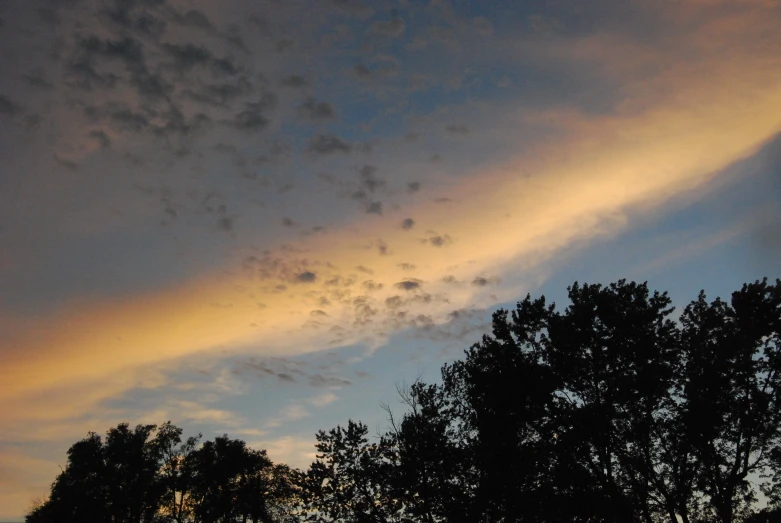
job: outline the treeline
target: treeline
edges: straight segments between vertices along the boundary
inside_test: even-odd
[[[223,436],[201,443],[198,438],[182,439],[182,431],[171,424],[112,428],[103,439],[94,433],[69,448],[67,466],[53,483],[49,499],[29,512],[27,523],[145,522],[288,522],[403,523],[466,522],[765,523],[781,520],[781,441],[781,282],[754,281],[733,294],[730,301],[708,301],[703,293],[676,317],[668,294],[649,291],[647,285],[621,281],[607,286],[573,284],[565,310],[528,295],[513,311],[499,310],[493,316],[493,332],[467,350],[464,359],[443,367],[441,383],[418,383],[399,391],[408,408],[397,418],[388,408],[389,430],[370,439],[366,425],[356,422],[317,433],[317,459],[305,472],[271,462],[264,451],[251,450],[242,441]]]

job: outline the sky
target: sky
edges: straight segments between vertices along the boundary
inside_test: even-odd
[[[206,439],[225,433],[268,451],[271,459],[304,468],[314,459],[314,433],[359,418],[380,432],[387,424],[381,401],[400,412],[395,387],[418,378],[435,382],[441,365],[458,357],[488,329],[491,313],[532,293],[563,304],[572,282],[647,281],[683,306],[701,290],[724,298],[746,281],[781,277],[781,5],[780,0],[372,0],[3,0],[0,8],[0,520],[18,520],[48,489],[73,442],[121,423],[173,423]]]

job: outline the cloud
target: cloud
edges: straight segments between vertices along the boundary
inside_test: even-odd
[[[309,152],[322,155],[328,155],[339,152],[342,153],[350,153],[352,150],[352,145],[346,142],[336,135],[328,134],[319,134],[311,139],[308,146]]]
[[[309,376],[308,381],[311,386],[321,388],[341,387],[351,385],[350,381],[346,379],[333,376],[326,376],[319,373]]]
[[[430,244],[435,247],[441,247],[452,244],[453,242],[452,238],[448,234],[440,235],[436,234],[426,239]]]
[[[307,80],[303,76],[294,74],[283,77],[281,81],[280,80],[281,85],[292,88],[300,88],[307,87],[309,84]]]
[[[217,220],[216,224],[219,229],[226,232],[230,232],[233,230],[235,223],[235,218],[226,216],[223,216]]]
[[[45,76],[45,74],[42,69],[38,69],[28,74],[25,74],[23,77],[29,87],[36,89],[47,91],[53,90],[54,86]]]
[[[415,279],[408,279],[394,284],[394,287],[407,291],[417,290],[417,289],[421,288],[422,281]]]
[[[402,221],[401,225],[402,229],[407,230],[409,230],[413,228],[415,224],[414,220],[410,218],[406,218]]]
[[[7,96],[0,94],[0,115],[7,116],[15,116],[20,112],[20,108],[17,104],[10,100]]]
[[[478,276],[473,279],[471,283],[475,286],[482,287],[498,284],[501,281],[497,278],[487,278],[482,276]]]
[[[363,287],[367,290],[369,291],[380,290],[383,288],[383,284],[375,282],[376,281],[371,280],[367,280],[362,283]]]
[[[469,134],[469,130],[466,126],[462,125],[451,124],[446,126],[446,130],[451,133],[454,134]]]
[[[297,275],[296,280],[297,278],[297,281],[305,283],[309,283],[314,282],[317,278],[316,274],[310,271],[306,271]]]
[[[373,214],[382,215],[383,207],[382,202],[376,201],[367,202],[366,207],[366,213]]]
[[[254,448],[267,450],[269,458],[275,463],[284,463],[297,468],[304,470],[315,460],[317,454],[315,447],[316,440],[313,436],[308,434],[299,436],[288,435],[275,439],[262,439],[255,441],[249,441],[248,445]]]
[[[336,111],[330,103],[314,100],[316,99],[310,97],[300,106],[299,111],[303,118],[309,121],[317,123],[332,120],[336,118]]]
[[[181,72],[185,72],[199,66],[206,66],[214,63],[215,59],[209,50],[202,46],[191,44],[176,44],[164,43],[163,48],[167,53],[169,58],[173,59],[173,67]]]
[[[60,470],[54,461],[37,456],[32,456],[12,447],[0,447],[0,500],[0,518],[9,520],[27,512],[31,507],[32,500],[40,498],[46,491],[54,477],[58,474]]]
[[[230,125],[238,130],[250,133],[255,133],[264,130],[270,123],[269,113],[276,105],[276,96],[272,93],[264,93],[258,101],[245,104],[245,109],[235,114],[233,118],[229,123]]]
[[[203,84],[197,86],[193,88],[187,88],[182,91],[182,95],[200,103],[216,107],[225,107],[229,106],[231,102],[251,92],[253,87],[246,78],[243,77],[238,79],[235,83]]]
[[[383,240],[376,240],[373,245],[377,248],[378,252],[381,256],[385,256],[391,254],[390,250],[387,243]]]
[[[176,11],[175,10],[172,19],[177,24],[187,27],[195,27],[209,32],[214,31],[214,27],[206,15],[202,12],[196,9],[190,9],[183,13]]]
[[[377,176],[376,177],[377,167],[370,165],[364,165],[359,170],[360,182],[361,186],[370,192],[374,192],[385,187],[386,183],[384,179]]]
[[[371,77],[372,73],[370,69],[365,65],[360,63],[353,66],[353,70],[356,76],[360,78],[367,79]]]
[[[273,428],[277,428],[287,423],[305,418],[311,415],[311,413],[307,408],[300,404],[296,403],[291,403],[283,409],[275,416],[264,423],[264,428],[272,429]]]
[[[377,35],[398,38],[404,35],[406,27],[404,20],[401,17],[395,16],[390,20],[386,21],[377,21],[372,23],[366,31],[367,35]]]
[[[339,397],[335,393],[331,392],[326,392],[313,397],[308,400],[313,406],[319,407],[323,407],[332,403],[336,401]]]
[[[88,133],[88,137],[96,139],[102,148],[108,148],[111,144],[111,140],[107,134],[102,130],[93,130]]]

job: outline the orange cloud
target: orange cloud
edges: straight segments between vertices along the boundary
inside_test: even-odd
[[[488,306],[498,299],[510,299],[518,289],[492,289],[493,297],[486,297],[486,290],[469,282],[532,266],[576,240],[608,232],[626,224],[626,210],[651,207],[675,195],[695,190],[726,166],[749,155],[781,129],[781,60],[769,45],[758,47],[749,39],[750,55],[704,56],[696,64],[683,60],[672,64],[662,73],[628,91],[635,98],[650,96],[653,106],[630,104],[616,114],[589,116],[565,109],[518,116],[518,126],[543,121],[560,130],[559,139],[520,158],[512,158],[482,170],[447,193],[453,205],[427,202],[403,210],[418,223],[411,231],[402,229],[394,218],[313,237],[274,257],[248,258],[241,274],[208,276],[177,287],[118,302],[76,303],[51,318],[41,318],[11,330],[13,343],[2,347],[2,363],[6,377],[0,385],[0,404],[5,412],[31,417],[47,410],[31,409],[25,398],[41,398],[47,390],[117,376],[130,376],[137,368],[174,361],[195,353],[243,350],[265,353],[299,353],[370,338],[379,343],[389,332],[407,325],[391,304],[403,303],[408,315],[422,314],[441,322],[451,310],[474,304]],[[614,40],[597,38],[583,42],[583,58],[625,53],[631,46],[616,46]],[[716,31],[737,31],[732,22],[714,21],[694,37],[693,47]],[[132,386],[134,379],[117,379],[112,395]],[[374,271],[370,278],[356,268],[363,265]],[[412,278],[419,282],[413,286],[393,286]],[[440,281],[448,274],[460,285]],[[414,272],[401,267],[404,263],[415,263]]]

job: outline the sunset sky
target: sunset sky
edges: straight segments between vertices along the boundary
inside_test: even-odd
[[[361,418],[373,432],[386,426],[380,401],[402,410],[394,398],[397,383],[437,379],[439,368],[480,338],[494,309],[511,306],[529,292],[562,303],[572,282],[606,283],[622,278],[648,282],[683,306],[701,290],[725,297],[744,282],[781,273],[781,0],[2,0],[0,7],[0,521],[21,519],[33,500],[46,494],[73,441],[119,424],[172,422],[207,439],[226,432],[270,453],[270,459],[305,468],[314,457],[314,432]]]

